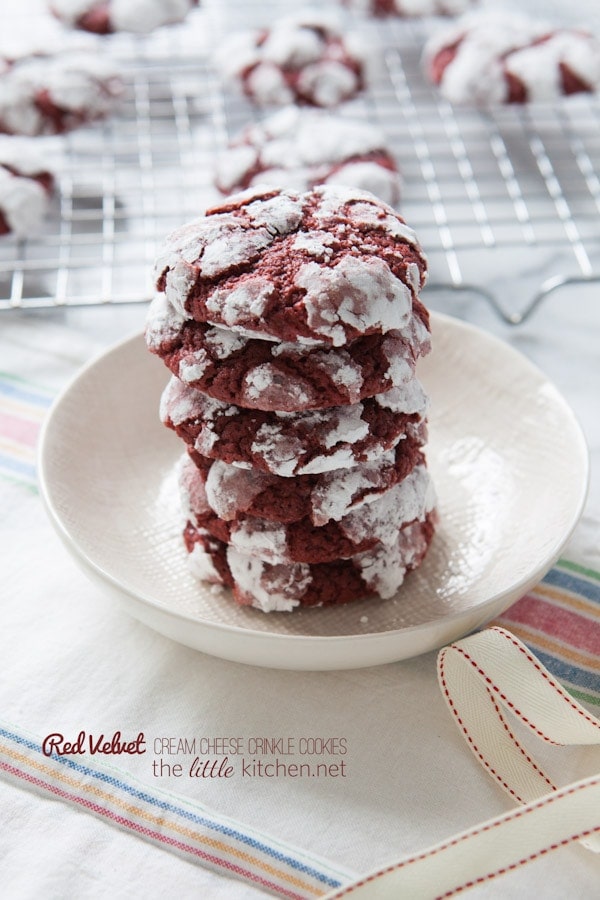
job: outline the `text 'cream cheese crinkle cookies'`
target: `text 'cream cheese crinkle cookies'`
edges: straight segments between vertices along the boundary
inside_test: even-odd
[[[356,95],[364,87],[366,47],[356,35],[343,35],[335,16],[309,11],[280,18],[267,28],[247,31],[232,35],[217,49],[215,61],[225,80],[236,86],[253,102],[259,106],[281,106],[292,103],[331,108]]]
[[[591,34],[577,28],[557,28],[511,12],[482,10],[465,16],[430,38],[425,47],[423,61],[428,78],[440,88],[441,93],[452,103],[488,106],[505,103],[550,102],[569,94],[597,91],[600,87],[600,42]]]
[[[325,185],[306,192],[258,187],[230,197],[169,236],[156,262],[157,295],[147,315],[146,338],[149,349],[161,357],[173,374],[159,405],[162,422],[176,432],[185,445],[179,476],[185,542],[192,570],[200,579],[230,586],[237,602],[268,611],[343,602],[368,596],[393,597],[408,571],[420,563],[432,538],[436,520],[435,497],[424,454],[428,399],[415,373],[417,360],[430,350],[428,315],[418,296],[428,274],[426,260],[413,232],[395,211],[369,192]]]
[[[49,10],[65,25],[98,34],[109,34],[122,31],[143,34],[148,33],[161,26],[181,22],[199,0],[49,0]]]
[[[387,148],[385,136],[374,124],[326,111],[289,106],[277,111],[262,122],[250,125],[218,156],[215,174],[215,184],[224,195],[262,183],[304,191],[321,184],[341,184],[369,191],[393,206],[399,200],[401,181],[395,160]]]

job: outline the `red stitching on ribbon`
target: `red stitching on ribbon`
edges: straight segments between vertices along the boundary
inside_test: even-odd
[[[539,767],[535,761],[529,755],[513,733],[502,713],[502,711],[496,701],[491,691],[487,688],[490,699],[503,726],[515,746],[525,758],[530,765],[547,784],[553,790],[558,789],[543,771]]]
[[[514,703],[506,696],[485,671],[463,648],[453,644],[451,649],[456,651],[462,655],[482,678],[503,701],[508,708],[542,739],[551,744],[557,745],[558,743],[547,736],[516,707]]]
[[[562,798],[552,794],[525,808],[519,809],[511,813],[499,821],[495,821],[457,837],[443,844],[415,856],[408,860],[398,862],[343,889],[335,895],[338,899],[348,895],[356,889],[365,885],[384,875],[407,866],[414,862],[434,856],[447,848],[455,846],[474,836],[488,832],[498,827],[505,822],[521,818],[536,810],[551,804]],[[589,829],[557,843],[548,846],[513,865],[518,866],[561,846],[566,843],[600,832],[600,827],[593,829]],[[596,780],[575,786],[563,792],[561,797],[565,797],[577,793],[590,785],[600,782],[600,775]],[[505,867],[505,869],[492,873],[490,877],[495,877],[505,871],[509,871],[510,867]],[[462,885],[458,890],[465,890],[467,885]],[[442,896],[452,896],[451,892]]]
[[[440,653],[439,662],[439,676],[445,698],[465,738],[482,765],[487,769],[498,783],[519,803],[527,802],[517,794],[514,790],[500,775],[483,755],[469,732],[458,711],[450,694],[444,672],[444,661],[448,647]]]
[[[508,631],[498,626],[491,626],[490,630],[497,632],[511,643],[523,654],[546,681],[550,687],[556,691],[562,699],[566,701],[572,709],[588,722],[596,728],[600,729],[600,722],[577,704],[569,694],[565,692],[561,685],[544,669],[535,657],[531,654],[527,648]]]
[[[446,898],[451,897],[465,890],[493,879],[508,872],[512,871],[538,858],[540,858],[552,851],[584,838],[600,832],[600,827],[596,828],[588,829],[545,847],[514,863],[499,869],[494,872],[470,881],[435,898],[435,900],[443,900]]]

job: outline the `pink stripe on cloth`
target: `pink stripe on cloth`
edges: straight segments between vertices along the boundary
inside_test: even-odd
[[[504,621],[517,623],[534,627],[548,635],[567,642],[571,645],[591,654],[600,656],[600,621],[597,625],[593,620],[562,608],[555,603],[549,602],[529,594],[512,606],[501,616]]]
[[[17,417],[0,411],[0,435],[15,441],[32,447],[35,446],[40,428],[40,423],[32,421],[26,418]]]
[[[99,805],[81,797],[63,790],[45,781],[0,761],[0,768],[10,774],[51,793],[67,801],[77,804],[126,828],[144,836],[197,857],[240,877],[246,880],[255,882],[267,889],[291,900],[304,900],[304,894],[282,889],[281,886],[262,878],[249,870],[177,840],[166,835],[140,825],[132,820],[104,808]]]

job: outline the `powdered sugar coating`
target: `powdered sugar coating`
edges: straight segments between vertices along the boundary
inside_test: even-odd
[[[286,524],[238,512],[235,518],[223,519],[211,508],[211,500],[221,506],[208,478],[204,489],[200,478],[189,478],[184,470],[182,482],[182,492],[188,520],[196,527],[204,528],[216,538],[226,541],[242,553],[256,557],[272,564],[331,562],[337,559],[344,559],[371,548],[377,543],[391,545],[396,543],[399,529],[409,522],[424,520],[434,507],[435,499],[429,475],[424,465],[417,465],[406,477],[388,490],[371,497],[339,519],[317,527],[310,519],[302,519]]]
[[[220,582],[232,588],[235,600],[242,605],[249,605],[266,612],[280,611],[288,612],[300,606],[318,606],[344,603],[369,596],[378,596],[385,599],[393,597],[401,586],[408,571],[418,566],[427,551],[433,535],[435,516],[433,512],[422,522],[411,523],[400,530],[395,543],[390,546],[380,544],[349,559],[331,563],[311,564],[301,563],[272,565],[255,557],[241,553],[231,546],[214,539],[203,530],[188,524],[184,533],[187,548],[191,555],[202,557],[202,564],[199,568],[210,573],[210,580],[215,580],[214,572]]]
[[[387,332],[384,336],[368,335],[340,348],[333,348],[326,344],[304,345],[291,342],[275,342],[248,338],[232,330],[185,319],[169,302],[164,294],[158,294],[150,305],[146,322],[146,341],[150,350],[158,354],[175,375],[188,384],[219,400],[248,408],[288,412],[322,408],[356,402],[405,384],[412,378],[416,359],[428,352],[430,345],[428,330],[419,318],[412,316],[404,328]]]
[[[411,414],[415,413],[422,417],[426,414],[428,407],[428,397],[421,384],[415,376],[409,375],[404,382],[386,392],[376,395],[374,399],[384,409],[400,414]]]
[[[418,18],[430,16],[456,16],[463,13],[478,0],[342,0],[345,4],[358,12],[367,13],[380,17],[393,15],[406,18]]]
[[[186,320],[184,316],[173,307],[164,294],[156,294],[150,304],[147,312],[145,324],[145,338],[148,348],[154,352],[158,352],[160,348],[173,346],[179,339]]]
[[[290,479],[252,468],[245,468],[204,457],[193,450],[188,464],[188,477],[203,482],[208,505],[219,517],[227,522],[246,514],[272,521],[287,524],[307,518],[316,526],[326,525],[331,520],[338,521],[350,512],[371,501],[408,476],[415,466],[424,464],[422,448],[426,435],[423,428],[423,433],[404,438],[391,450],[383,453],[377,460],[345,469],[338,469],[315,475],[301,475]]]
[[[198,0],[49,0],[49,8],[65,25],[101,34],[124,31],[142,34],[148,33],[161,26],[182,21],[196,4]]]
[[[383,489],[389,489],[389,472],[395,470],[397,452],[391,450],[381,456],[377,461],[363,464],[354,468],[337,470],[323,475],[311,491],[311,519],[315,525],[320,526],[330,521],[338,521],[357,508],[379,496]]]
[[[270,477],[267,473],[252,469],[248,470],[240,469],[232,465],[216,460],[210,468],[205,483],[205,489],[207,504],[222,520],[229,521],[250,509],[255,498],[268,486]],[[189,471],[193,480],[203,483],[199,470],[190,459],[188,463]]]
[[[242,554],[236,548],[229,546],[226,551],[228,568],[237,587],[238,602],[256,607],[264,612],[288,612],[299,605],[310,586],[312,579],[309,566],[305,564],[296,564],[284,566],[276,565],[265,565],[262,560]]]
[[[198,475],[198,471],[188,456],[184,454],[179,460],[177,468],[177,478],[183,522],[196,521],[198,517],[211,512],[212,508],[208,498],[206,486]]]
[[[332,107],[354,95],[362,88],[364,49],[354,41],[351,49],[345,42],[334,17],[320,14],[303,13],[284,17],[276,21],[270,28],[237,34],[226,40],[216,54],[215,61],[226,79],[239,85],[248,97],[260,106],[283,105],[292,102],[327,107]]]
[[[47,210],[50,195],[52,191],[54,180],[43,158],[28,140],[8,137],[0,137],[0,235],[12,232],[19,237],[25,237],[36,229]]]
[[[51,55],[36,55],[12,61],[0,61],[0,131],[11,134],[34,135],[61,133],[105,116],[112,110],[122,90],[121,82],[110,59],[89,50],[67,50]]]
[[[273,114],[263,122],[249,126],[218,156],[215,173],[215,184],[225,195],[260,183],[302,191],[323,183],[346,184],[370,191],[387,203],[397,203],[400,192],[400,180],[395,162],[386,147],[385,137],[377,126],[331,113],[294,107],[287,107]]]
[[[366,190],[390,204],[397,204],[400,198],[401,186],[401,178],[396,168],[389,168],[386,156],[379,156],[375,160],[349,161],[342,164],[326,179],[326,183],[333,185],[350,185],[362,190]]]
[[[326,269],[314,262],[305,263],[296,274],[295,285],[304,291],[304,304],[308,326],[313,332],[330,339],[333,346],[342,346],[346,341],[346,325],[362,335],[376,331],[386,332],[406,326],[412,313],[412,293],[410,287],[395,277],[386,263],[376,258],[360,260],[348,255],[343,258],[335,268]]]
[[[400,531],[396,543],[391,546],[381,545],[355,558],[355,563],[360,571],[360,576],[369,591],[384,599],[392,598],[402,585],[407,572],[417,567],[427,551],[431,537],[418,521],[410,524]]]
[[[600,43],[591,35],[575,29],[558,29],[517,14],[487,11],[482,11],[464,17],[447,30],[431,38],[425,47],[424,62],[428,75],[450,102],[460,104],[489,105],[514,102],[550,102],[563,95],[583,91],[596,91],[600,86]]]
[[[207,211],[206,216],[170,234],[155,264],[157,287],[182,316],[269,340],[343,346],[363,335],[405,328],[414,315],[426,326],[428,317],[417,296],[426,279],[427,262],[414,233],[394,210],[368,192],[350,188],[324,185],[302,195],[294,191],[256,188],[231,197],[222,204]]]
[[[271,363],[265,363],[254,367],[244,376],[241,392],[242,403],[245,407],[272,410],[303,410],[309,408],[312,404],[314,395],[309,386],[305,385],[301,379],[288,378],[283,381],[279,379],[279,371],[276,366]]]
[[[246,409],[214,400],[173,377],[161,397],[161,419],[201,455],[231,463],[249,465],[264,471],[287,477],[305,473],[314,474],[357,465],[361,462],[375,460],[407,436],[421,437],[424,411],[407,413],[386,409],[377,399],[369,399],[357,404],[296,413],[270,412]]]
[[[196,543],[190,553],[188,559],[190,570],[195,577],[202,581],[215,584],[221,584],[223,580],[220,574],[215,566],[210,552],[200,543]]]

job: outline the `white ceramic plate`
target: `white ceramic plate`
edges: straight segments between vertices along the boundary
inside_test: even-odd
[[[585,440],[570,408],[545,376],[508,345],[460,321],[436,314],[432,316],[434,351],[419,365],[419,374],[431,398],[429,462],[439,498],[440,526],[422,568],[410,575],[392,600],[364,600],[345,606],[267,614],[235,605],[227,589],[201,584],[189,574],[182,540],[174,469],[184,444],[158,422],[159,396],[168,376],[166,368],[146,350],[141,335],[120,343],[85,368],[56,402],[43,432],[40,454],[41,490],[53,522],[78,563],[122,601],[128,611],[153,628],[186,645],[226,659],[263,666],[312,670],[361,667],[412,657],[456,639],[495,617],[537,582],[554,563],[581,514],[587,490],[588,458]]]

